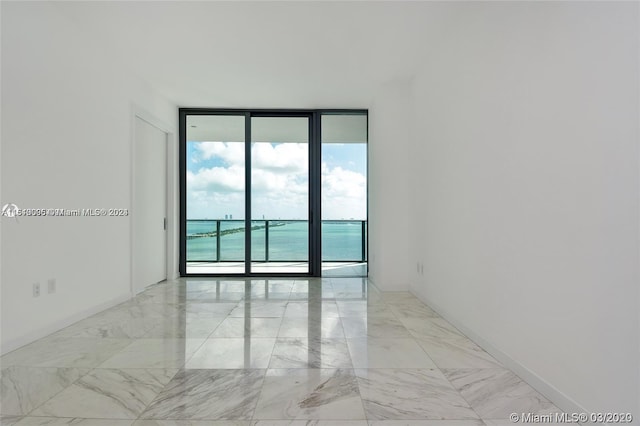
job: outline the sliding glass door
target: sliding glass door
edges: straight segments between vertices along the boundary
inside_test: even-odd
[[[245,240],[246,186],[245,173],[246,167],[245,114],[235,115],[217,114],[219,115],[190,115],[185,118],[186,148],[184,153],[186,157],[184,182],[185,186],[185,221],[186,228],[183,234],[186,245],[186,258],[191,266],[186,273],[241,274],[246,273],[245,262]]]
[[[180,109],[180,160],[181,210],[180,275],[294,275],[319,276],[325,269],[328,275],[344,275],[345,271],[358,276],[366,275],[366,111],[346,112],[243,110]]]
[[[309,143],[310,117],[265,116],[251,117],[251,188],[251,272],[275,274],[288,273],[309,273]]]

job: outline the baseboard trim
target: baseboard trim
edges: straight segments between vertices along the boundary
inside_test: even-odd
[[[369,283],[374,285],[374,287],[378,290],[382,292],[405,292],[410,291],[410,287],[408,284],[404,283],[399,284],[392,287],[384,287],[377,284],[376,285],[377,280],[369,275],[367,278]]]
[[[463,333],[471,340],[516,374],[565,413],[588,413],[593,412],[586,409],[570,397],[558,389],[543,378],[478,334],[473,330],[460,322],[452,315],[444,309],[426,298],[419,295],[412,288],[409,292],[426,304]]]
[[[128,300],[132,297],[131,293],[126,293],[110,300],[61,319],[37,330],[15,339],[10,340],[2,343],[0,350],[0,354],[3,355],[67,327],[77,322]]]

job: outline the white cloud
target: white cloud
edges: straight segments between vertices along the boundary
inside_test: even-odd
[[[285,218],[295,219],[306,218],[308,214],[308,145],[289,143],[274,145],[270,143],[257,143],[252,146],[252,209],[254,218]],[[235,219],[244,216],[244,145],[240,143],[201,142],[196,147],[200,160],[220,159],[228,166],[204,167],[195,172],[187,171],[188,204],[189,216],[194,218],[205,217],[211,218],[222,217],[228,213],[233,213]],[[359,173],[339,167],[330,168],[327,164],[322,163],[322,185],[323,219],[366,219],[366,177]]]
[[[255,169],[270,170],[295,174],[306,174],[308,169],[308,144],[288,143],[273,145],[270,143],[257,143],[252,146],[252,167]]]
[[[366,191],[366,180],[365,176],[357,172],[337,167],[331,169],[323,164],[322,172],[323,188],[323,195],[330,197],[339,197],[356,198],[362,196]]]
[[[366,178],[363,174],[338,167],[330,168],[326,163],[322,163],[322,216],[326,219],[348,219],[352,218],[361,220],[366,219],[366,201],[367,197]]]
[[[245,170],[243,166],[233,165],[229,167],[223,167],[203,168],[194,173],[190,171],[187,172],[187,187],[191,190],[199,191],[204,190],[211,192],[220,192],[224,193],[231,192],[243,192],[245,187],[244,183],[245,179]]]
[[[200,158],[206,160],[206,159],[219,158],[230,165],[240,165],[244,166],[244,143],[232,142],[198,142],[195,146]]]

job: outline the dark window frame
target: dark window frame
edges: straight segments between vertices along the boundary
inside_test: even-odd
[[[320,277],[322,272],[321,221],[322,216],[321,185],[322,144],[321,119],[323,115],[365,115],[367,119],[367,164],[368,160],[368,109],[231,109],[209,108],[179,108],[179,204],[180,208],[179,219],[179,275],[183,277]],[[187,189],[186,185],[187,157],[186,123],[187,117],[193,115],[223,115],[244,116],[245,121],[245,266],[244,273],[187,273],[186,227]],[[246,230],[251,228],[251,117],[309,117],[309,198],[308,202],[309,212],[309,268],[307,273],[273,273],[251,272],[251,233]],[[367,166],[367,222],[368,216],[369,167]],[[366,252],[369,253],[367,231],[366,244]]]

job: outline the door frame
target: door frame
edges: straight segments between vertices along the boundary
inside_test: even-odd
[[[134,202],[136,195],[136,170],[137,166],[136,149],[136,120],[139,119],[159,130],[166,135],[166,159],[165,170],[166,180],[165,185],[166,195],[165,212],[167,223],[165,235],[166,258],[165,263],[165,270],[166,280],[179,277],[178,270],[179,253],[175,250],[176,244],[179,240],[179,235],[177,231],[177,182],[178,176],[174,153],[177,151],[176,134],[175,130],[169,125],[138,105],[131,104],[130,139],[130,174],[129,223],[130,231],[129,235],[130,261],[129,274],[131,295],[134,296],[143,290],[136,287],[135,283],[136,269],[136,251],[135,230],[136,232]]]
[[[190,276],[221,277],[225,276],[244,277],[321,277],[322,268],[321,227],[321,209],[322,205],[321,196],[321,154],[322,150],[321,127],[321,118],[323,114],[357,114],[368,115],[368,109],[261,109],[179,108],[179,204],[180,208],[179,241],[179,276]],[[245,263],[245,272],[236,274],[222,273],[187,273],[186,268],[186,225],[187,221],[186,212],[186,174],[187,166],[186,149],[187,117],[191,115],[232,115],[245,117]],[[251,117],[309,117],[309,162],[308,166],[309,174],[309,197],[308,201],[309,217],[309,268],[307,273],[261,273],[251,272],[251,233],[246,231],[251,228]]]

